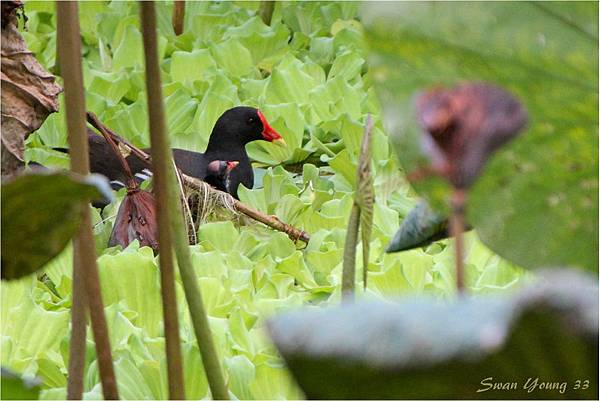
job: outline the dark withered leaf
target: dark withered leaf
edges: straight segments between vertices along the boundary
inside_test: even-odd
[[[527,121],[527,113],[521,104],[513,95],[498,87],[481,83],[467,83],[451,89],[438,88],[432,89],[418,96],[416,102],[417,118],[423,130],[425,147],[437,169],[444,171],[451,184],[459,188],[467,188],[473,184],[490,155],[497,149],[520,133]]]
[[[124,248],[128,246],[133,240],[138,240],[141,246],[150,246],[156,253],[158,250],[158,232],[157,223],[156,204],[154,196],[149,192],[138,189],[132,189],[127,194],[121,203],[109,241],[108,246],[113,246],[120,245]]]

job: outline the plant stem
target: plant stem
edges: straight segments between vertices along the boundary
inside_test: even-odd
[[[186,297],[207,378],[213,399],[230,399],[216,351],[191,259],[189,249],[186,229],[181,207],[174,168],[170,165],[172,156],[166,131],[164,111],[163,107],[156,32],[156,19],[154,2],[140,2],[146,72],[146,80],[150,130],[153,148],[153,162],[162,170],[168,190],[172,232],[174,239],[175,250]]]
[[[174,5],[172,17],[172,23],[174,31],[176,35],[182,35],[184,26],[185,6],[185,0],[175,0]]]
[[[60,38],[59,49],[63,77],[69,77],[64,82],[67,128],[71,151],[71,171],[84,175],[89,173],[88,146],[85,123],[85,103],[81,62],[80,34],[77,2],[65,2],[57,1],[57,34]],[[74,242],[74,277],[80,274],[85,285],[85,297],[79,297],[75,302],[87,304],[89,308],[96,349],[100,379],[105,399],[119,399],[112,359],[96,261],[95,246],[91,225],[90,208],[85,204],[82,209],[82,222]],[[76,372],[72,386],[76,385],[82,372]],[[84,349],[79,338],[75,352],[80,352]],[[75,327],[75,333],[80,333],[82,327]],[[85,321],[78,316],[77,325]],[[73,291],[81,293],[84,291],[80,288]],[[82,355],[73,355],[74,358],[82,358]],[[80,304],[74,308],[81,308]],[[77,362],[79,369],[81,364]]]
[[[170,216],[169,203],[169,187],[168,182],[170,151],[166,138],[162,112],[161,96],[160,92],[154,95],[160,101],[154,102],[148,101],[148,108],[151,122],[150,127],[151,151],[154,162],[153,174],[157,211],[160,273],[164,328],[165,336],[169,394],[169,399],[185,399],[184,389],[183,374],[176,296],[174,268],[173,264],[172,241],[170,220],[178,215]],[[152,65],[154,61],[149,53],[157,50],[153,46],[148,44],[151,39],[146,30],[154,31],[154,15],[142,8],[142,22],[144,29],[144,49],[146,54],[148,93],[152,93],[149,81],[155,80],[158,73]],[[176,1],[173,22],[175,27],[178,5],[182,2]],[[103,126],[98,127],[104,135]],[[159,120],[152,120],[152,116],[156,116]],[[182,22],[180,13],[178,22]]]
[[[456,283],[457,291],[462,294],[465,290],[464,277],[464,242],[463,235],[465,223],[466,192],[461,189],[455,189],[451,197],[451,206],[450,231],[451,236],[455,239],[455,255]]]
[[[307,244],[310,240],[310,236],[305,232],[285,223],[284,223],[277,218],[273,216],[266,215],[257,210],[250,207],[237,200],[234,200],[234,208],[238,211],[278,231],[284,232],[293,240],[301,240]]]
[[[69,344],[69,362],[68,369],[67,400],[81,400],[83,393],[83,382],[85,362],[86,346],[86,305],[82,267],[82,265],[76,261],[81,260],[79,253],[79,246],[74,246],[73,259],[72,294],[71,321],[71,334]],[[77,241],[76,237],[73,241]]]
[[[371,167],[372,157],[371,144],[372,140],[373,120],[370,112],[367,117],[360,149],[359,159],[357,171],[355,200],[360,210],[359,222],[361,234],[363,257],[363,288],[366,292],[368,281],[368,268],[371,236],[373,221],[373,212],[375,196],[373,184],[373,177]]]
[[[353,301],[354,297],[355,281],[355,271],[356,249],[359,228],[360,212],[359,206],[355,203],[353,203],[348,225],[346,238],[344,247],[342,281],[342,301]]]
[[[275,1],[263,0],[260,3],[260,5],[258,13],[263,22],[267,25],[271,24],[272,17],[274,10],[275,5]]]
[[[134,154],[144,162],[145,162],[148,167],[152,167],[150,155],[144,152],[133,145],[128,141],[115,133],[109,128],[105,125],[100,122],[100,121],[94,113],[88,111],[86,114],[87,120],[91,125],[99,131],[105,133],[109,134],[114,141],[120,144],[124,145]]]

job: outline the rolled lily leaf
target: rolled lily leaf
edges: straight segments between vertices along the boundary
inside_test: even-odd
[[[19,176],[3,183],[1,195],[2,206],[1,211],[1,225],[2,233],[1,244],[2,252],[1,261],[2,265],[1,278],[8,280],[15,279],[34,272],[39,269],[62,251],[78,228],[81,218],[81,212],[90,200],[105,198],[111,199],[113,195],[106,179],[98,175],[83,177],[63,172],[39,172]]]
[[[553,398],[598,399],[598,282],[589,275],[570,270],[555,270],[541,273],[539,281],[515,294],[482,298],[462,298],[453,303],[444,303],[423,296],[402,300],[399,304],[376,302],[347,305],[331,309],[293,312],[276,318],[269,323],[271,337],[308,398],[315,399],[507,399]]]
[[[448,237],[448,221],[447,217],[432,210],[425,200],[421,200],[409,213],[404,220],[386,250],[388,253],[408,250],[419,247],[428,245],[434,241]]]
[[[2,367],[1,370],[1,399],[6,400],[37,400],[39,396],[41,381],[37,379],[26,379],[6,368]]]

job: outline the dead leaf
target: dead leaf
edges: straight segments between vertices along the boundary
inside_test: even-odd
[[[22,9],[22,1],[2,1],[1,64],[1,114],[2,132],[1,139],[3,155],[9,153],[13,157],[2,158],[2,175],[14,172],[12,164],[16,161],[23,162],[24,141],[30,133],[38,129],[50,113],[58,112],[58,96],[62,89],[55,81],[55,76],[46,71],[37,61],[32,53],[28,50],[25,42],[17,29],[17,12]]]

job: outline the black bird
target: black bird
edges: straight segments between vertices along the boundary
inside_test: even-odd
[[[254,178],[251,163],[245,148],[246,144],[256,140],[263,140],[284,145],[284,140],[269,124],[260,110],[251,107],[239,106],[225,111],[218,119],[212,131],[206,151],[202,153],[179,149],[173,149],[173,157],[178,168],[186,175],[205,180],[209,174],[207,167],[212,161],[237,161],[238,165],[228,173],[229,185],[225,185],[212,178],[218,189],[225,190],[232,195],[237,198],[237,190],[240,184],[252,189]],[[91,172],[105,175],[114,187],[125,186],[127,179],[125,174],[117,157],[103,137],[88,129],[88,137]],[[144,161],[134,154],[130,154],[126,159],[133,173],[137,178],[142,180],[149,175]],[[67,152],[66,149],[56,149]]]
[[[254,176],[249,158],[244,145],[256,140],[262,140],[285,145],[283,138],[270,126],[262,112],[255,108],[239,106],[228,110],[219,117],[212,131],[206,151],[201,153],[178,149],[173,149],[173,153],[176,164],[185,174],[202,179],[206,176],[206,166],[214,160],[239,161],[238,165],[230,174],[230,185],[227,192],[237,198],[237,189],[241,183],[248,188],[253,188]]]

